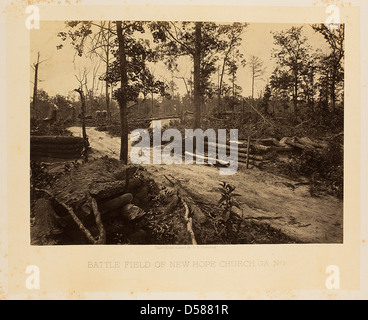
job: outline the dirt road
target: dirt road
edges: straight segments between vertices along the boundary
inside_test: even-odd
[[[280,230],[287,235],[304,242],[315,243],[343,243],[343,202],[337,198],[327,195],[311,198],[308,185],[295,186],[295,181],[253,168],[248,170],[243,167],[239,168],[237,174],[230,176],[221,176],[218,169],[212,166],[202,165],[146,165],[147,171],[152,174],[158,183],[167,184],[164,175],[174,177],[182,182],[183,186],[196,194],[207,203],[214,204],[218,202],[219,198],[218,186],[221,180],[236,186],[236,192],[241,195],[238,199],[241,205],[243,217],[263,221]],[[105,132],[98,131],[93,128],[87,128],[87,133],[92,151],[91,157],[109,156],[115,158],[119,158],[120,138],[112,137]],[[69,129],[75,136],[81,136],[81,128],[73,127]]]

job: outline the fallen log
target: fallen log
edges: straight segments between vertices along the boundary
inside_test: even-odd
[[[144,210],[133,204],[126,204],[122,209],[122,213],[124,217],[131,221],[134,220],[138,219],[144,216],[145,214]]]
[[[252,217],[251,216],[245,217],[243,216],[242,218],[245,220],[276,220],[284,218],[281,216],[270,217],[266,216]]]
[[[261,145],[268,146],[280,146],[279,141],[278,141],[274,138],[266,138],[264,139],[255,139],[254,142]]]
[[[264,159],[264,157],[259,155],[254,154],[250,153],[252,154],[249,154],[249,159],[257,160],[259,161],[263,161]],[[248,154],[245,152],[238,152],[238,158],[246,158]],[[205,150],[204,155],[207,159],[208,158],[208,154],[207,150]],[[197,153],[198,157],[200,157],[199,153],[198,155]],[[216,155],[218,158],[218,153]],[[196,156],[196,154],[192,154],[195,156]]]
[[[299,143],[297,138],[295,137],[291,138],[289,137],[285,137],[281,139],[280,142],[281,145],[288,145],[301,150],[310,149],[315,147],[310,146],[312,145],[307,145]]]
[[[133,195],[131,193],[127,193],[118,197],[99,203],[98,207],[101,212],[101,213],[105,213],[121,208],[130,203],[131,203],[133,199]]]
[[[105,200],[103,199],[108,199],[124,194],[126,187],[126,182],[122,180],[123,181],[102,182],[98,182],[94,184],[90,191],[90,195],[98,201]]]
[[[278,143],[278,145],[264,145],[257,143],[257,140],[251,140],[250,146],[250,150],[251,150],[250,154],[262,154],[267,153],[271,151],[280,152],[280,153],[285,152],[289,152],[293,150],[293,149],[290,145],[282,144]],[[247,153],[248,146],[247,142],[242,142],[237,144],[237,149],[239,153]],[[232,150],[236,151],[236,149],[231,147],[228,145],[226,145],[226,150],[228,151]],[[207,150],[208,146],[213,144],[210,144],[206,141],[204,142],[205,150]],[[218,148],[218,146],[224,146],[225,148],[225,145],[216,143],[216,148]],[[275,142],[276,144],[276,139]]]
[[[214,164],[222,166],[226,166],[230,164],[228,161],[218,160],[220,159],[208,157],[208,154],[206,157],[205,153],[203,156],[198,154],[194,154],[187,151],[185,151],[185,155],[189,155],[193,157],[193,163],[197,163],[197,159],[201,159],[203,163],[203,164],[208,163],[209,163],[209,160],[211,160],[211,163]]]
[[[230,144],[225,144],[227,145],[221,144],[216,142],[215,144],[210,142],[207,141],[209,140],[205,140],[204,143],[205,148],[208,148],[208,146],[215,146],[217,150],[220,147],[225,147],[227,151],[231,149],[237,150],[236,149],[236,148],[230,146]],[[237,149],[240,150],[246,150],[247,148],[247,144],[241,143],[237,143]],[[227,143],[229,143],[228,141]]]
[[[186,202],[182,199],[181,200],[184,206],[185,210],[185,219],[187,223],[187,230],[189,233],[191,237],[191,240],[193,245],[197,245],[197,243],[194,232],[193,231],[193,222],[191,217],[189,217],[190,210]]]
[[[93,212],[95,216],[96,225],[97,225],[99,232],[97,239],[93,237],[91,233],[84,225],[74,212],[74,210],[69,206],[57,199],[52,193],[45,189],[41,189],[35,188],[35,191],[42,192],[46,194],[55,201],[66,210],[76,224],[80,230],[86,237],[91,244],[104,244],[106,241],[106,234],[102,222],[100,214],[98,210],[96,201],[92,198],[91,200],[92,204]]]
[[[287,145],[276,147],[278,146],[265,146],[257,144],[253,144],[252,146],[251,144],[251,149],[253,149],[253,153],[258,154],[264,154],[273,151],[280,153],[287,152],[285,153],[292,151],[293,149],[294,148],[288,145]]]
[[[198,158],[203,159],[203,163],[206,164],[208,164],[210,159],[212,161],[211,164],[213,164],[217,166],[229,166],[230,164],[230,162],[228,161],[224,161],[212,158],[210,158],[206,155],[205,155],[202,157],[198,155],[197,156]],[[251,164],[258,167],[263,167],[261,166],[265,163],[269,163],[271,161],[267,160],[257,160],[250,157],[249,160],[249,164]],[[238,157],[238,163],[242,163],[246,164],[246,157]]]
[[[96,244],[105,244],[106,242],[106,232],[104,227],[102,223],[102,220],[100,212],[99,212],[97,203],[95,199],[93,198],[91,198],[92,209],[95,217],[96,224],[98,228],[99,232],[97,239]]]
[[[298,139],[300,143],[305,145],[309,145],[316,148],[326,148],[327,146],[327,144],[319,143],[313,141],[309,138],[307,137],[303,137]]]
[[[274,146],[269,147],[272,148],[269,150],[279,152],[281,153],[284,152],[289,152],[293,150],[294,149],[290,146],[279,146],[281,147]]]
[[[245,147],[241,146],[243,147],[237,149],[231,148],[228,145],[226,148],[226,152],[229,153],[229,151],[236,152],[238,153],[238,156],[247,156],[248,149],[245,145]],[[250,153],[249,156],[251,158],[253,158],[257,160],[263,160],[263,157],[255,154]],[[205,153],[208,153],[208,148],[206,148],[206,144],[204,149]],[[253,148],[253,145],[252,146]]]
[[[204,223],[208,220],[202,211],[195,203],[189,192],[185,190],[179,181],[172,177],[169,179],[165,174],[164,176],[171,184],[174,188],[179,198],[185,202],[193,215],[194,219],[200,224]]]

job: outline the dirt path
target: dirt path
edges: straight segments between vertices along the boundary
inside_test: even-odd
[[[182,185],[190,191],[195,193],[208,204],[216,204],[220,198],[218,188],[221,180],[236,186],[236,192],[241,195],[238,199],[241,205],[243,217],[263,221],[278,229],[287,235],[304,242],[321,243],[343,243],[343,204],[341,200],[331,196],[311,197],[307,185],[302,185],[294,188],[290,185],[296,182],[286,178],[256,169],[239,168],[237,174],[230,176],[221,176],[217,168],[205,165],[146,165],[147,171],[153,175],[158,183],[167,184],[164,175],[174,177],[182,182]],[[120,139],[109,135],[105,132],[98,131],[93,128],[87,128],[87,133],[92,150],[91,157],[98,157],[107,155],[118,159],[120,147]],[[81,130],[78,126],[68,129],[76,136],[81,136]]]

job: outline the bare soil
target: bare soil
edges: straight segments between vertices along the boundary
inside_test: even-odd
[[[170,190],[170,184],[165,177],[173,177],[178,180],[193,197],[198,205],[209,218],[208,224],[204,226],[193,225],[198,243],[222,243],[227,242],[250,243],[343,243],[343,201],[327,194],[316,197],[311,197],[308,185],[299,184],[295,181],[287,177],[253,168],[248,170],[240,166],[236,175],[220,176],[218,168],[206,165],[144,165],[144,178],[154,181],[157,196],[161,190]],[[153,210],[150,215],[146,217],[145,225],[151,224],[149,232],[139,229],[137,236],[144,231],[144,240],[140,239],[141,243],[189,243],[190,239],[185,231],[184,208],[177,204],[168,215],[161,201],[161,210]],[[225,239],[219,235],[210,217],[215,216],[219,209],[217,205],[220,195],[218,188],[222,180],[234,186],[240,195],[237,199],[241,206],[237,216],[233,218],[234,231],[237,239]],[[92,128],[86,128],[91,148],[90,159],[106,156],[119,159],[120,139]],[[81,136],[81,129],[77,127],[68,128],[74,136]],[[160,206],[160,202],[151,201],[152,205]],[[182,225],[184,231],[179,232],[179,228],[174,226]],[[110,239],[111,242],[118,241],[127,242],[121,239]]]

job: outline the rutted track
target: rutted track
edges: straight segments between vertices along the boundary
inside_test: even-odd
[[[217,168],[205,165],[146,165],[147,170],[155,179],[159,183],[165,184],[166,180],[164,175],[172,176],[181,181],[183,185],[208,203],[217,203],[219,197],[218,186],[221,181],[226,181],[236,187],[236,192],[241,195],[238,200],[241,204],[244,218],[266,221],[271,226],[279,229],[284,233],[303,242],[316,243],[343,243],[343,202],[335,197],[326,195],[318,197],[311,197],[307,185],[290,188],[291,180],[256,169],[246,170],[240,167],[236,175],[220,176]],[[92,150],[91,157],[109,156],[115,158],[119,158],[120,144],[120,138],[112,137],[105,132],[98,131],[94,128],[87,128],[87,133]],[[68,129],[76,136],[81,136],[81,128],[73,127]]]

